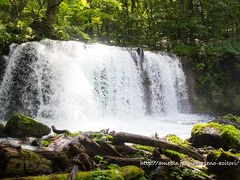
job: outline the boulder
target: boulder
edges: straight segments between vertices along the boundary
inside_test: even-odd
[[[20,114],[16,114],[7,122],[4,132],[7,136],[20,138],[25,137],[34,137],[39,138],[45,135],[48,135],[51,131],[51,129],[47,126],[27,116]]]
[[[231,180],[240,179],[240,154],[232,154],[232,153],[228,151],[224,151],[221,149],[217,150],[212,152],[208,154],[207,159],[207,163],[208,171],[217,175],[219,177],[216,179],[226,179]]]
[[[198,147],[211,146],[215,148],[223,148],[224,150],[235,149],[238,151],[240,150],[240,130],[235,127],[231,125],[220,124],[212,122],[209,123],[199,124],[198,124],[193,127],[191,135],[190,141],[194,147]]]
[[[27,150],[23,150],[20,148],[16,148],[5,145],[0,145],[0,177],[22,176],[32,175],[49,174],[53,173],[52,172],[51,167],[52,166],[51,161],[48,160],[31,151]]]

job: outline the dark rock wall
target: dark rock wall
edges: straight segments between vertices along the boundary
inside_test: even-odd
[[[186,75],[190,99],[193,109],[194,113],[206,113],[216,115],[222,115],[230,113],[238,115],[240,114],[240,60],[228,57],[225,57],[221,64],[219,64],[220,67],[218,71],[219,73],[223,73],[226,80],[217,82],[218,86],[217,88],[213,88],[207,84],[205,89],[200,89],[198,86],[198,81],[200,74],[197,74],[193,69],[191,64],[191,60],[186,58],[182,58],[183,67]]]
[[[6,57],[5,59],[4,55],[0,54],[0,84],[2,81],[2,79],[4,75],[6,67]]]

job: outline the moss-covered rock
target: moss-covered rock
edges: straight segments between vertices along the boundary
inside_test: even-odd
[[[13,148],[7,148],[0,150],[0,155],[1,155],[0,159],[1,163],[0,172],[0,176],[4,177],[19,176],[35,175],[46,174],[50,174],[52,173],[51,166],[52,166],[51,161],[48,160],[31,151],[27,150],[17,150]]]
[[[16,137],[35,137],[39,138],[45,135],[48,135],[51,131],[51,129],[47,126],[27,116],[20,114],[16,114],[8,121],[5,127],[5,129],[4,131],[7,136]]]
[[[138,167],[134,166],[126,166],[117,169],[105,170],[90,171],[86,172],[81,172],[77,173],[76,180],[134,180],[142,178],[144,175],[144,170]],[[69,174],[55,174],[57,175],[41,176],[36,177],[32,177],[20,178],[23,180],[36,180],[34,179],[43,180],[67,180],[69,176]]]
[[[226,179],[231,180],[240,179],[240,154],[232,154],[232,153],[228,151],[224,151],[221,149],[219,149],[208,154],[207,159],[207,165],[209,172],[213,173],[218,175],[218,179]]]
[[[211,146],[217,148],[223,148],[224,150],[235,149],[239,151],[240,149],[240,130],[231,125],[217,124],[219,123],[210,122],[212,123],[199,124],[195,125],[192,130],[190,141],[195,147]]]

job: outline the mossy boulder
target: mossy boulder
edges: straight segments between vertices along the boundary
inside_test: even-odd
[[[98,180],[102,179],[107,180],[134,180],[138,179],[143,178],[144,174],[144,170],[138,167],[134,166],[126,166],[117,169],[105,170],[90,171],[86,172],[81,172],[77,173],[76,180]],[[36,179],[41,180],[47,180],[58,179],[67,180],[69,176],[69,174],[54,174],[56,175],[42,176],[32,177],[20,178],[23,180],[32,180]]]
[[[0,147],[0,177],[11,177],[22,176],[33,175],[52,174],[52,169],[51,171],[52,166],[51,161],[50,161],[35,153],[31,151],[27,150],[22,150],[20,149],[18,150],[14,148],[8,147]]]
[[[240,130],[231,125],[218,124],[218,123],[211,122],[211,123],[198,124],[193,127],[190,140],[193,146],[198,147],[211,146],[215,148],[223,148],[224,150],[235,149],[238,151],[240,150]]]
[[[4,132],[7,136],[20,138],[25,137],[34,137],[39,138],[45,135],[48,135],[51,131],[51,129],[47,126],[27,116],[20,114],[16,114],[8,121],[5,127]]]
[[[220,179],[226,179],[231,180],[240,179],[240,154],[232,154],[231,152],[222,150],[223,149],[219,149],[208,154],[207,159],[207,163],[208,171],[211,173],[217,174],[219,180]]]
[[[4,125],[2,124],[0,124],[0,137],[3,136],[4,132]]]

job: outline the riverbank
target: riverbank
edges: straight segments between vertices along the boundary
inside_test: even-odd
[[[1,156],[0,173],[1,177],[9,178],[34,179],[68,179],[69,177],[79,179],[153,179],[235,179],[240,176],[240,141],[239,118],[230,115],[216,119],[212,122],[195,125],[192,130],[191,138],[184,140],[172,134],[159,138],[157,133],[151,137],[123,132],[109,132],[109,129],[105,129],[98,132],[77,132],[73,133],[66,130],[59,130],[54,127],[51,128],[55,133],[50,133],[50,128],[26,116],[18,114],[11,118],[4,127],[3,124],[0,128],[1,139],[0,144],[0,152]]]

